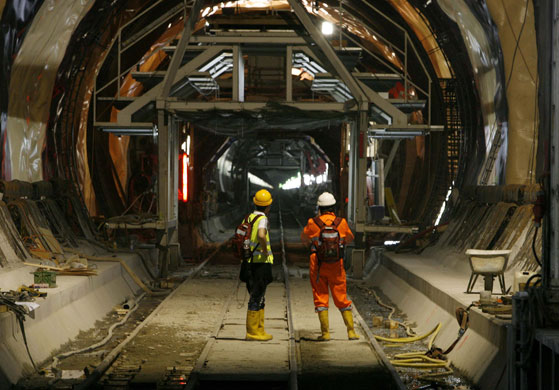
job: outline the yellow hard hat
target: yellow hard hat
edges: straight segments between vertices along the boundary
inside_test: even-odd
[[[258,191],[255,195],[253,199],[254,204],[258,206],[267,206],[271,204],[273,200],[271,195],[269,191],[268,191],[264,189]]]

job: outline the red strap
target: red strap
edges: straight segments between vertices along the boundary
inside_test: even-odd
[[[252,221],[249,221],[249,218],[251,214],[249,214],[245,217],[244,222],[244,223],[248,223],[251,227],[252,228],[255,222],[259,217],[260,216],[256,216]]]
[[[318,217],[314,217],[313,220],[317,226],[321,229],[325,226],[326,226],[325,222],[319,217],[317,216]],[[332,226],[337,229],[340,223],[342,222],[343,218],[340,217],[336,217],[331,225],[329,225],[327,226]]]
[[[314,217],[313,220],[317,226],[318,226],[321,231],[324,226],[325,226],[325,223],[317,216],[318,217]]]
[[[334,226],[337,230],[337,228],[342,221],[344,219],[340,217],[336,217],[331,226]]]

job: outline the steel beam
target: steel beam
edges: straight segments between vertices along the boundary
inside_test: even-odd
[[[382,176],[381,180],[386,180],[386,178],[390,169],[401,140],[397,138],[394,142],[390,152],[385,166],[384,169],[383,178]]]
[[[372,103],[392,118],[392,124],[398,126],[408,126],[407,115],[389,102],[361,81],[356,79],[354,75],[347,70],[328,42],[325,39],[320,32],[318,32],[319,36],[326,42],[326,47],[330,49],[332,55],[334,56],[333,61],[340,63],[341,69],[340,71],[345,73],[345,76],[339,73],[337,73],[344,83],[349,89],[356,100],[365,103],[359,108],[368,110],[368,103]],[[316,61],[315,55],[311,49],[307,46],[303,47],[296,47],[297,50],[301,50],[307,55]],[[316,29],[316,27],[311,23],[312,27]],[[338,72],[338,68],[334,70]]]
[[[264,109],[269,106],[267,102],[241,102],[225,101],[207,102],[189,101],[189,102],[167,99],[166,105],[166,109],[177,112],[190,112],[204,110],[242,111],[258,111]],[[296,108],[305,111],[336,111],[341,112],[356,111],[357,107],[348,110],[344,103],[327,102],[323,103],[305,102],[285,102],[284,106]]]
[[[319,29],[315,26],[305,8],[299,0],[287,0],[295,14],[318,47],[324,54],[330,66],[346,85],[350,90],[352,94],[359,104],[361,109],[368,110],[367,97],[356,81],[337,55],[334,50]],[[360,106],[365,103],[366,107]]]
[[[256,44],[279,45],[292,45],[296,44],[305,45],[306,41],[301,37],[300,37],[295,34],[282,34],[274,33],[276,34],[258,33],[256,36],[251,33],[238,33],[234,35],[221,35],[211,36],[195,35],[190,38],[190,43],[221,44]]]
[[[173,84],[176,79],[177,72],[184,56],[185,50],[189,42],[192,32],[199,17],[200,11],[205,0],[194,0],[188,19],[185,24],[181,38],[173,55],[168,69],[163,82],[163,86],[159,97],[164,99],[169,96],[169,93]]]
[[[132,115],[149,103],[156,100],[157,97],[163,93],[163,82],[157,85],[135,100],[118,113],[117,119],[117,123],[121,126],[131,125],[132,121],[131,122]],[[175,79],[181,80],[183,78],[197,71],[197,69],[219,54],[222,50],[231,50],[231,47],[227,46],[213,46],[208,48],[186,64],[180,68],[176,74]]]

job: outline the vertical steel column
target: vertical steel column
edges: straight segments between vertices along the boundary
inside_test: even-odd
[[[160,249],[159,250],[159,266],[163,277],[167,277],[169,266],[169,253],[168,249],[169,237],[167,228],[169,217],[169,173],[170,169],[169,162],[169,136],[168,125],[166,115],[164,108],[164,100],[158,100],[156,103],[157,108],[158,148],[158,220],[161,224],[157,232]]]
[[[353,121],[350,126],[349,159],[348,184],[348,211],[347,209],[348,220],[350,223],[355,224],[356,220],[355,206],[356,182],[357,161],[358,139],[357,125]]]
[[[286,80],[286,101],[289,102],[293,101],[292,88],[292,76],[291,72],[292,72],[293,61],[292,57],[293,53],[292,46],[287,45],[286,48],[286,59],[285,66],[286,68],[285,72]]]
[[[368,129],[368,112],[364,111],[359,111],[359,120],[357,128],[357,148],[354,152],[357,156],[357,168],[355,174],[354,174],[356,182],[355,203],[355,222],[358,224],[365,224],[367,217],[367,204],[366,185],[367,163],[367,157],[366,152],[368,141],[368,137],[367,133]]]
[[[233,93],[232,100],[238,102],[243,102],[245,97],[244,80],[244,61],[240,45],[233,45]]]
[[[179,149],[180,151],[179,139],[180,125],[169,113],[168,118],[168,125],[169,151],[168,156],[170,163],[169,179],[171,184],[171,189],[168,195],[168,204],[170,205],[169,222],[167,228],[169,259],[170,268],[175,269],[179,266],[180,250],[178,238],[178,201],[179,169]]]
[[[158,230],[159,243],[160,247],[159,262],[162,269],[162,276],[166,275],[170,264],[174,265],[177,263],[179,250],[178,245],[177,223],[178,209],[178,152],[179,148],[178,141],[178,126],[164,110],[165,100],[158,99],[156,104],[158,109],[157,113],[158,127],[158,219],[159,223]]]
[[[552,23],[552,29],[551,34],[552,38],[551,83],[551,128],[549,132],[549,183],[547,196],[548,200],[549,213],[546,219],[547,220],[549,255],[543,267],[544,277],[544,282],[552,297],[553,301],[559,301],[559,258],[559,233],[558,229],[559,219],[559,114],[557,111],[559,103],[559,6],[559,0],[553,0]]]
[[[164,109],[158,109],[157,113],[158,141],[158,219],[161,221],[167,221],[169,218],[170,208],[171,208],[168,202],[169,194],[169,176],[170,170],[169,147],[169,132],[166,114]],[[164,105],[164,101],[158,100],[157,105]]]

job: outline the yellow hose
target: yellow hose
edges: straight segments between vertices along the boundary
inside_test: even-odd
[[[397,366],[413,368],[431,369],[434,368],[442,368],[446,366],[446,364],[432,363],[404,363],[406,362],[401,363],[398,361],[391,361],[391,365]]]
[[[395,355],[393,360],[389,362],[394,366],[421,369],[426,369],[447,368],[444,372],[423,374],[417,378],[419,379],[426,379],[432,377],[444,376],[454,373],[450,367],[450,361],[446,361],[439,359],[435,359],[427,356],[425,352],[415,351],[417,352],[408,352]],[[390,346],[396,346],[406,343],[410,343],[424,339],[431,336],[428,343],[428,351],[432,348],[434,341],[440,330],[442,325],[439,322],[432,330],[425,334],[417,336],[400,338],[388,338],[375,335],[376,340],[385,341],[391,343]]]
[[[431,346],[434,339],[438,333],[441,327],[441,323],[440,323],[429,332],[425,334],[411,337],[397,338],[388,338],[377,335],[375,335],[375,339],[392,343],[409,343],[421,340],[429,336],[434,333],[434,335],[429,343],[429,350]]]
[[[394,360],[390,360],[390,363],[395,366],[422,369],[427,369],[446,368],[445,372],[427,373],[421,375],[416,379],[426,379],[449,375],[454,372],[450,367],[451,362],[439,359],[435,359],[427,356],[425,352],[409,352],[395,355]],[[406,324],[396,321],[401,326],[405,328],[409,337],[397,338],[391,338],[375,335],[375,339],[390,343],[384,345],[385,348],[398,346],[402,344],[415,342],[426,338],[432,335],[428,343],[428,351],[431,350],[435,339],[440,331],[442,325],[439,323],[430,331],[423,335],[413,336],[413,330]],[[390,319],[396,308],[384,304],[380,299],[374,290],[372,292],[379,305],[392,310],[387,319]]]

